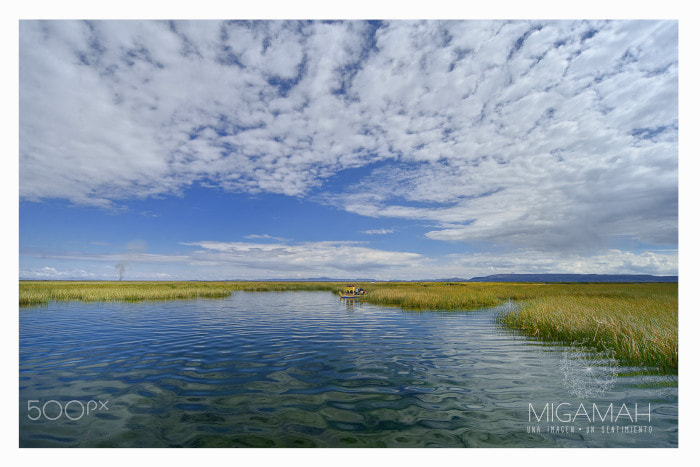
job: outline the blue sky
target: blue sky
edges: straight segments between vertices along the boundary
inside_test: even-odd
[[[671,275],[678,274],[678,23],[674,21],[231,21],[21,21],[19,29],[19,277],[29,279],[118,279],[198,279],[334,278],[420,279],[475,276],[499,273],[637,273]]]

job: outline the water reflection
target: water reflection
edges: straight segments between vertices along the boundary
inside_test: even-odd
[[[353,311],[357,308],[363,306],[363,302],[360,301],[355,299],[348,299],[340,298],[340,302],[344,304],[347,311]]]
[[[231,299],[145,303],[56,303],[20,312],[20,446],[114,446],[137,447],[173,446],[336,447],[363,446],[421,447],[432,446],[493,447],[520,446],[633,446],[658,447],[677,446],[677,386],[672,379],[630,374],[630,369],[620,368],[615,384],[594,395],[571,395],[560,367],[567,348],[545,345],[515,335],[495,324],[496,309],[474,312],[410,312],[345,300],[324,292],[236,293]],[[530,403],[541,415],[546,403],[651,404],[652,434],[586,434],[587,421],[577,420],[574,433],[548,433],[549,423],[534,423],[529,408]],[[109,411],[96,411],[77,420],[30,418],[28,408],[52,400],[63,407],[71,401],[108,401]],[[635,424],[618,420],[621,427]]]

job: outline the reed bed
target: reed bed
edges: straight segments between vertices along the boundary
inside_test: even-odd
[[[376,304],[396,306],[413,309],[450,310],[461,309],[466,310],[498,305],[511,300],[520,304],[517,309],[504,312],[498,319],[502,324],[520,333],[542,340],[567,344],[580,343],[602,351],[613,351],[619,361],[627,364],[644,366],[665,373],[678,373],[678,283],[621,284],[617,283],[591,284],[574,283],[556,284],[480,283],[392,283],[369,286],[369,294],[361,299]]]
[[[135,301],[214,298],[224,298],[236,291],[277,291],[300,290],[340,290],[341,286],[336,283],[304,282],[175,282],[168,281],[158,282],[125,281],[20,281],[19,286],[19,306],[37,305],[53,301]]]
[[[426,282],[422,283],[402,282],[392,282],[362,285],[369,293],[361,300],[376,304],[427,310],[450,310],[461,309],[466,310],[499,305],[509,300],[523,302],[541,298],[576,297],[627,298],[656,300],[674,298],[677,304],[677,283],[649,283],[645,284],[633,283],[471,283],[467,282],[449,283]]]
[[[365,285],[368,294],[360,299],[367,302],[380,305],[395,306],[411,309],[430,310],[467,310],[495,306],[508,299],[520,300],[539,295],[542,286],[538,284],[468,283],[439,283],[425,282],[423,283],[384,283]]]
[[[523,303],[521,309],[504,314],[499,320],[507,327],[540,340],[567,343],[577,342],[602,351],[613,351],[617,359],[627,364],[654,368],[663,373],[678,373],[678,305],[677,296],[660,295],[656,296],[621,297],[563,296],[539,298]]]

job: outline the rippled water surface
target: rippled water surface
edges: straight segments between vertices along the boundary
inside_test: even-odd
[[[52,303],[43,307],[20,309],[19,444],[26,447],[540,447],[570,446],[677,447],[678,396],[676,378],[640,375],[605,358],[564,347],[540,344],[501,329],[494,319],[499,309],[464,312],[420,312],[344,302],[328,292],[236,293],[228,299],[139,303]],[[588,422],[596,408],[599,419]]]

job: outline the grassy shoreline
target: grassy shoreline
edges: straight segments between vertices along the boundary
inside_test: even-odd
[[[568,343],[580,342],[602,350],[613,350],[620,362],[654,368],[663,373],[678,373],[678,283],[559,283],[555,284],[515,283],[354,283],[369,292],[360,299],[373,304],[424,310],[469,310],[498,305],[510,300],[519,303],[519,310],[504,313],[499,319],[501,324],[520,333],[545,341]],[[339,292],[346,284],[338,282],[122,282],[20,281],[19,288],[19,306],[37,305],[51,301],[124,301],[223,298],[236,291],[284,291],[305,290]]]
[[[154,282],[144,281],[19,281],[19,306],[39,305],[53,301],[139,301],[214,298],[224,298],[236,291],[277,291],[300,290],[323,290],[333,291],[341,289],[341,285],[334,283],[310,282],[226,282],[164,281]]]
[[[625,364],[645,367],[666,374],[673,374],[678,372],[678,283],[549,283],[545,284],[525,283],[422,283],[409,284],[392,283],[375,290],[370,289],[366,301],[376,304],[398,306],[411,309],[453,310],[458,309],[472,309],[498,305],[510,300],[519,304],[518,309],[504,312],[498,319],[501,324],[519,333],[544,341],[567,344],[578,343],[603,351],[613,351],[617,359]]]
[[[548,342],[577,343],[602,351],[612,351],[618,360],[633,366],[644,366],[666,374],[678,373],[678,302],[670,297],[584,297],[562,296],[554,298],[541,298],[523,303],[520,310],[504,314],[499,320],[504,325],[520,333]]]

